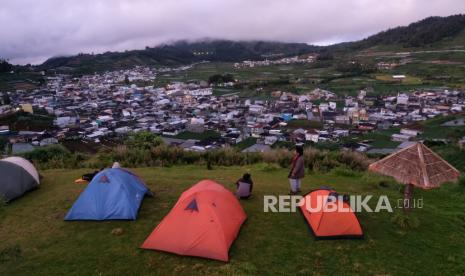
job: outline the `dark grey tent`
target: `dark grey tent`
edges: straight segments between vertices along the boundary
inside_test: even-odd
[[[26,192],[37,187],[40,183],[39,179],[39,175],[37,171],[33,165],[28,161],[20,157],[10,157],[0,160],[0,196],[4,197],[8,201],[16,198],[21,196]]]

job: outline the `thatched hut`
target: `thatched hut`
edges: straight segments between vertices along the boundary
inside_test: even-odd
[[[405,194],[405,198],[408,205],[411,198],[414,186],[424,189],[429,189],[438,187],[445,182],[455,181],[460,177],[460,172],[446,161],[439,156],[421,142],[417,142],[411,146],[390,155],[370,165],[369,170],[393,177],[398,181],[406,185]]]

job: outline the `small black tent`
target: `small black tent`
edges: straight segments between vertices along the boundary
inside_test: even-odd
[[[19,157],[9,157],[4,159],[0,160],[0,196],[4,197],[8,201],[16,198],[22,196],[26,192],[37,187],[40,182],[38,173],[34,166],[30,162],[23,158]]]

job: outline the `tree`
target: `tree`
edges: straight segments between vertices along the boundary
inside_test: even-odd
[[[163,140],[158,136],[150,132],[146,131],[140,131],[142,132],[132,133],[126,140],[126,145],[132,148],[143,150],[149,150],[163,144]]]
[[[327,50],[323,50],[318,54],[317,59],[319,61],[323,61],[332,60],[334,59],[334,55],[329,51]]]
[[[11,72],[9,71],[13,70],[13,65],[11,65],[11,64],[6,61],[8,60],[0,59],[0,73]]]
[[[5,105],[9,105],[11,104],[11,100],[8,94],[7,93],[3,93],[2,100],[3,104]]]
[[[211,76],[210,76],[208,80],[208,83],[211,84],[213,83],[214,84],[230,82],[234,82],[235,80],[233,75],[231,74],[226,74],[224,75],[220,74],[216,74]]]
[[[6,144],[7,144],[7,142],[6,138],[0,136],[0,153],[3,152],[4,149]]]

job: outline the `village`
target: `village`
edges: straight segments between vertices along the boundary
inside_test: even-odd
[[[234,68],[245,68],[249,67],[250,68],[264,66],[276,65],[283,64],[299,64],[312,63],[316,60],[316,56],[314,55],[308,55],[305,57],[297,56],[281,58],[279,59],[270,59],[251,61],[253,60],[246,60],[239,63],[234,63]]]
[[[465,9],[464,0],[318,1],[161,1],[146,0],[88,1],[5,1],[1,2],[0,91],[0,275],[208,275],[254,276],[262,275],[465,275]]]
[[[242,152],[262,152],[270,150],[276,143],[306,143],[313,144],[335,142],[350,136],[397,127],[401,131],[392,135],[390,140],[403,143],[399,147],[404,147],[422,131],[408,126],[413,123],[426,120],[442,114],[446,115],[461,112],[465,107],[465,92],[445,89],[428,89],[388,96],[378,96],[369,88],[358,91],[358,95],[341,97],[329,91],[318,89],[299,95],[283,91],[274,91],[266,101],[243,98],[236,94],[214,96],[213,87],[206,82],[172,82],[161,87],[139,86],[135,83],[149,83],[157,79],[157,73],[173,70],[187,70],[188,66],[174,69],[167,68],[155,69],[144,67],[83,76],[79,78],[63,75],[48,77],[45,86],[32,92],[19,90],[14,93],[8,93],[9,103],[0,102],[0,116],[20,112],[33,113],[39,110],[53,117],[53,128],[37,130],[13,130],[6,124],[0,126],[0,135],[8,140],[13,154],[20,154],[39,147],[71,140],[103,145],[116,144],[131,132],[149,131],[162,137],[167,144],[174,145],[193,151],[204,151],[233,146],[248,141],[247,147],[241,148]],[[358,143],[352,148],[361,152],[390,153],[396,149],[378,149],[371,147],[369,143]]]

